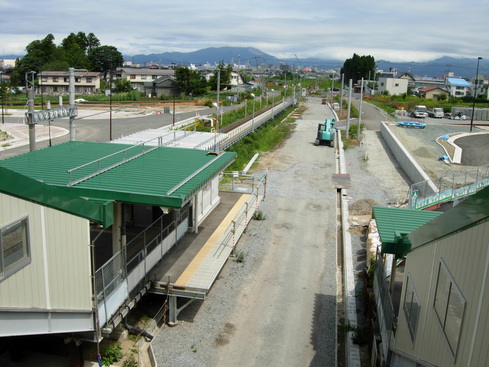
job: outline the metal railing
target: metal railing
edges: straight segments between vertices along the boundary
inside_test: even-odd
[[[188,208],[179,213],[178,218],[167,225],[165,227],[163,221],[164,216],[162,216],[152,223],[129,242],[96,271],[95,278],[96,292],[99,303],[106,301],[117,288],[117,286],[127,279],[136,267],[147,260],[147,258],[159,244],[163,243],[176,229],[176,227],[188,217]],[[130,283],[138,283],[151,270],[152,266],[145,266],[144,270],[139,277]],[[159,258],[163,257],[167,250],[162,245]],[[177,241],[176,237],[167,248]],[[131,292],[132,288],[127,291]]]
[[[223,172],[221,177],[220,184],[220,190],[230,192],[237,192],[251,194],[257,194],[264,197],[266,193],[267,174],[245,174],[238,171],[233,172]]]
[[[451,177],[443,176],[435,180],[431,180],[436,186],[438,190],[434,195],[425,195],[427,185],[429,181],[423,181],[412,185],[410,190],[409,205],[409,209],[422,209],[437,204],[461,199],[473,194],[485,187],[489,185],[489,165],[484,165],[472,170],[460,172],[454,172]]]
[[[157,148],[158,147],[149,146],[142,143],[130,147],[108,155],[93,161],[84,164],[71,169],[67,170],[68,176],[68,186],[72,186],[97,175],[134,159],[148,153]],[[82,172],[90,172],[77,179],[73,179],[74,172],[84,169]],[[136,153],[132,154],[128,153],[130,151],[136,151]],[[96,168],[88,169],[92,166],[96,166]],[[140,152],[136,150],[136,148],[140,148]],[[109,162],[104,164],[104,161]]]

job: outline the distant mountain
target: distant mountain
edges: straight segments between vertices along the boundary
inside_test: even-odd
[[[476,72],[477,60],[470,58],[461,58],[443,57],[438,59],[426,62],[393,62],[382,60],[377,61],[377,68],[387,72],[392,68],[397,68],[398,72],[409,72],[414,75],[421,76],[436,77],[440,77],[449,73],[447,72],[453,72],[455,76],[470,78],[474,77]]]
[[[141,64],[145,65],[149,64],[170,65],[174,63],[187,65],[192,64],[200,65],[208,63],[213,64],[221,62],[238,64],[242,65],[251,64],[252,66],[263,63],[272,64],[278,64],[278,58],[251,47],[212,47],[186,53],[178,52],[167,52],[159,54],[125,56],[126,60],[130,61],[134,64]]]
[[[171,65],[172,63],[188,65],[193,64],[198,65],[202,65],[207,63],[214,64],[221,62],[255,66],[265,63],[268,65],[276,65],[283,63],[305,67],[312,67],[332,69],[338,69],[342,67],[345,60],[340,60],[313,58],[295,58],[281,59],[251,47],[213,47],[185,53],[179,52],[167,52],[158,54],[125,56],[125,59],[135,64],[147,65],[152,64],[167,65]],[[377,67],[382,70],[388,71],[392,68],[396,68],[399,73],[405,72],[409,72],[414,75],[432,77],[438,78],[451,72],[458,76],[470,78],[474,77],[475,73],[477,60],[466,58],[461,59],[449,57],[443,57],[432,61],[424,62],[393,62],[385,60],[377,60]]]

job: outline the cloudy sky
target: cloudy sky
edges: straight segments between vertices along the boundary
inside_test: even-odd
[[[232,46],[253,47],[278,58],[309,57],[343,60],[349,58],[355,53],[391,61],[428,61],[441,56],[465,57],[489,59],[489,0],[348,0],[332,1],[310,0],[212,0],[208,1],[198,0],[171,1],[151,0],[116,1],[111,0],[0,0],[1,27],[0,32],[0,55],[23,55],[27,44],[34,40],[42,39],[49,33],[53,34],[57,45],[71,32],[94,33],[103,45],[114,46],[125,55],[160,53],[169,51],[188,52],[210,47]]]

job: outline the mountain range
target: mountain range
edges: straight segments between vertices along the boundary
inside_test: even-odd
[[[324,59],[316,58],[296,58],[281,59],[251,47],[213,47],[185,53],[179,52],[167,52],[163,53],[146,55],[142,54],[131,56],[124,56],[126,60],[130,61],[134,64],[148,65],[153,64],[165,65],[180,64],[188,65],[193,64],[197,65],[214,64],[221,62],[243,65],[257,66],[262,64],[271,65],[278,65],[281,63],[302,67],[337,69],[342,67],[345,60]],[[435,60],[424,62],[393,62],[386,60],[377,60],[377,68],[384,71],[388,71],[392,68],[396,68],[399,73],[409,72],[417,76],[438,78],[452,71],[455,76],[471,78],[475,76],[476,64],[476,59],[466,58],[441,57]]]
[[[168,52],[153,54],[124,55],[124,59],[134,64],[147,65],[155,64],[162,65],[182,64],[191,65],[217,64],[222,61],[229,64],[257,66],[263,64],[276,66],[282,63],[299,67],[306,67],[326,69],[340,69],[346,60],[311,58],[291,58],[281,59],[252,47],[210,47],[191,52]],[[388,71],[392,68],[397,69],[398,73],[409,72],[415,76],[439,78],[449,72],[453,72],[455,76],[470,78],[475,76],[477,60],[470,58],[454,58],[445,56],[432,61],[422,62],[393,62],[386,60],[377,60],[377,68],[384,71]],[[21,57],[23,56],[8,55],[3,57],[7,59]]]

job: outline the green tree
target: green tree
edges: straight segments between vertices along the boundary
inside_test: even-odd
[[[360,56],[354,53],[352,58],[345,61],[343,66],[341,69],[341,73],[344,74],[346,80],[352,79],[354,83],[361,79],[362,77],[365,79],[373,79],[375,76],[375,60],[373,56]]]
[[[13,83],[20,86],[25,84],[25,73],[30,71],[39,72],[43,70],[43,65],[44,65],[52,61],[53,54],[56,49],[56,45],[54,43],[54,37],[52,34],[48,34],[44,39],[33,41],[26,46],[26,55],[21,59],[17,59],[15,67],[11,77]]]
[[[124,93],[133,91],[133,89],[129,80],[120,78],[117,78],[113,80],[114,87],[112,88],[113,92],[118,93]]]
[[[225,65],[223,61],[221,61],[218,66],[214,73],[211,77],[209,81],[209,85],[213,91],[217,91],[217,84],[218,72],[220,72],[220,86],[219,90],[221,90],[225,87],[229,86],[231,81],[232,67],[231,65]]]
[[[100,46],[91,49],[88,54],[88,60],[90,64],[90,71],[96,71],[103,72],[106,74],[108,70],[114,69],[120,66],[122,66],[124,61],[123,56],[114,46]]]
[[[207,83],[204,76],[202,75],[200,71],[192,70],[186,67],[179,67],[181,66],[175,68],[175,73],[176,85],[180,91],[186,95],[198,96],[206,93]]]

